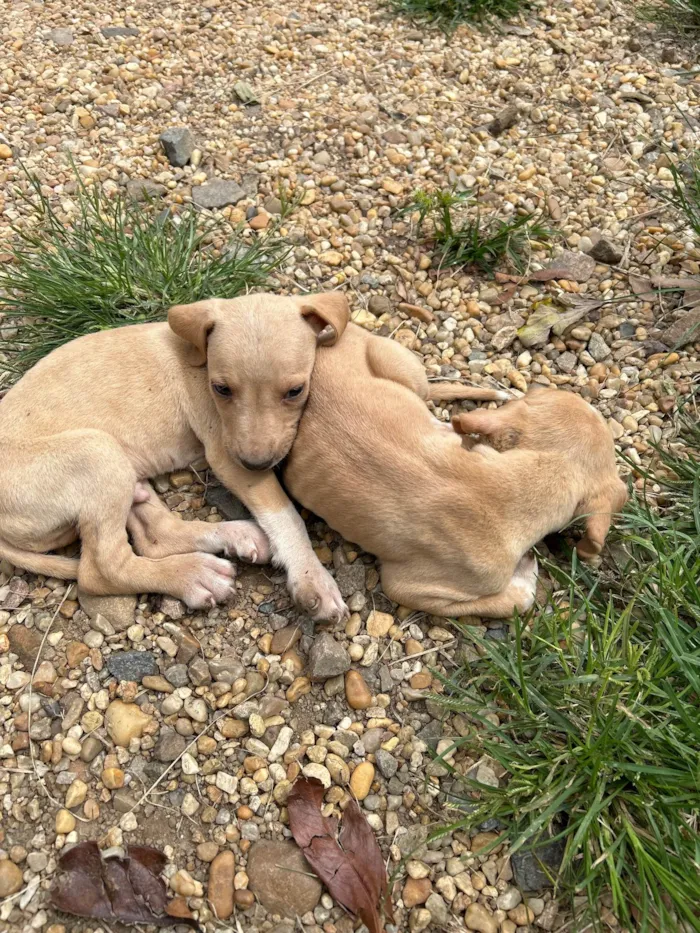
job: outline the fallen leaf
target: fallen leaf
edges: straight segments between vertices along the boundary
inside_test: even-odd
[[[77,845],[61,855],[58,865],[58,873],[51,892],[51,903],[58,910],[81,917],[135,923],[148,923],[171,927],[181,922],[198,930],[199,924],[190,916],[170,916],[167,912],[166,886],[162,874],[167,859],[158,849],[141,846],[129,846],[124,857],[116,855],[103,859],[96,842],[88,841]]]
[[[360,810],[356,801],[352,800],[344,812],[341,831],[337,838],[337,820],[322,816],[321,808],[325,791],[322,784],[316,779],[299,779],[293,787],[287,801],[290,827],[295,840],[302,849],[308,862],[336,900],[352,914],[363,922],[371,933],[384,933],[379,911],[382,906],[389,917],[393,919],[385,866],[373,832]]]
[[[234,93],[245,106],[248,106],[259,103],[259,99],[252,87],[248,82],[242,81],[237,81],[233,86]]]

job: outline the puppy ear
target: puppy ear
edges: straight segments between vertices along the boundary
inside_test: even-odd
[[[451,420],[452,426],[456,433],[463,435],[473,434],[489,436],[499,430],[499,425],[497,416],[498,412],[480,410],[476,410],[471,412],[464,412],[453,416]]]
[[[332,345],[336,343],[343,333],[349,321],[350,313],[349,303],[346,296],[339,292],[330,292],[316,295],[305,296],[299,299],[300,313],[309,323],[317,335],[318,345]]]
[[[582,560],[590,561],[596,558],[601,553],[611,524],[612,516],[622,509],[628,497],[626,488],[622,482],[618,481],[611,492],[600,495],[593,499],[580,505],[577,510],[577,514],[585,517],[585,533],[576,546],[577,553]]]
[[[174,306],[168,311],[168,324],[175,334],[190,345],[187,349],[187,359],[194,366],[202,366],[206,363],[207,355],[207,340],[213,329],[216,321],[216,304],[211,301],[206,300],[190,304]]]

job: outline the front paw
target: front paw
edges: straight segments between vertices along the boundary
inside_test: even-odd
[[[215,526],[217,541],[222,551],[229,557],[235,556],[250,563],[268,563],[271,558],[271,548],[266,535],[255,522],[243,520],[226,522]]]
[[[299,608],[311,617],[314,622],[329,621],[337,624],[346,620],[349,616],[349,611],[344,602],[334,579],[320,564],[310,564],[297,571],[290,571],[288,584],[292,597]]]

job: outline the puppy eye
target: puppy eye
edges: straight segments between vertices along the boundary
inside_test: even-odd
[[[222,398],[232,398],[232,391],[228,385],[224,384],[212,384],[212,389],[215,394]]]
[[[284,397],[285,400],[292,400],[297,398],[303,393],[304,389],[304,385],[301,385],[294,387],[287,392]]]

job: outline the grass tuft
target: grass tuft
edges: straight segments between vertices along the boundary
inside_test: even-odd
[[[693,232],[696,239],[700,243],[700,153],[696,152],[680,165],[672,164],[671,169],[675,186],[671,192],[663,191],[659,195],[668,203],[684,218],[686,224]]]
[[[677,31],[688,30],[692,32],[700,28],[700,0],[649,0],[641,6],[641,14],[642,18],[653,21]]]
[[[20,374],[56,347],[72,339],[94,331],[163,319],[170,306],[211,297],[231,298],[269,283],[269,275],[284,261],[289,249],[274,229],[264,237],[243,237],[242,232],[221,218],[203,216],[190,206],[176,213],[153,202],[138,204],[123,196],[109,198],[97,186],[88,188],[78,179],[76,218],[67,226],[51,200],[42,191],[38,178],[29,176],[29,192],[22,196],[28,209],[27,223],[13,228],[15,236],[7,248],[11,259],[0,267],[0,313],[4,314],[3,368],[12,375]]]
[[[610,577],[593,575],[574,564],[568,572],[552,566],[558,589],[546,610],[537,612],[528,623],[516,619],[511,642],[489,641],[466,626],[463,631],[477,658],[444,684],[445,692],[435,699],[471,723],[469,734],[455,741],[473,757],[487,756],[508,772],[503,788],[487,788],[459,775],[465,808],[473,810],[450,828],[476,826],[488,819],[498,819],[512,853],[532,851],[545,840],[558,839],[563,845],[563,861],[555,883],[573,896],[574,930],[600,925],[608,906],[623,928],[638,931],[700,931],[700,716],[700,432],[695,411],[683,420],[684,453],[660,453],[655,474],[646,474],[647,490],[632,500],[625,514],[616,547],[618,567]]]
[[[501,264],[519,273],[524,271],[530,256],[531,240],[547,240],[550,234],[548,230],[536,220],[533,214],[520,215],[506,220],[495,217],[484,218],[478,210],[474,218],[459,219],[455,210],[476,203],[472,193],[447,189],[429,193],[422,190],[417,191],[409,204],[401,210],[403,215],[418,213],[418,227],[423,228],[427,220],[430,224],[429,240],[432,244],[442,267],[472,267],[490,274]]]
[[[449,33],[462,23],[486,24],[510,18],[531,6],[529,0],[389,0],[391,8],[396,12],[418,21],[436,25]]]

